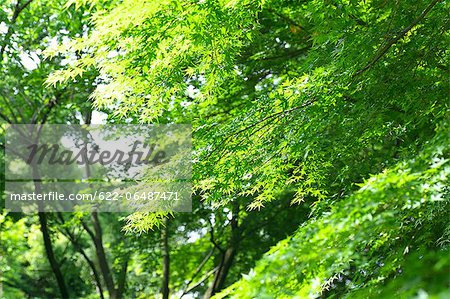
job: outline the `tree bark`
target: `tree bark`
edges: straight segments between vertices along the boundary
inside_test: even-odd
[[[126,279],[127,270],[129,258],[129,255],[127,255],[122,265],[121,271],[119,274],[118,281],[117,294],[117,298],[122,298],[123,293],[125,289]]]
[[[113,276],[108,264],[103,244],[103,237],[101,225],[100,221],[98,217],[98,212],[92,210],[91,215],[91,220],[93,225],[94,231],[92,232],[86,224],[82,223],[84,228],[88,233],[93,241],[96,249],[96,253],[102,275],[108,292],[111,299],[118,299],[119,297],[118,291],[115,287]],[[85,124],[90,125],[92,116],[92,109],[90,109],[86,112],[85,119]],[[85,172],[86,170],[86,176],[89,180],[91,173],[90,168],[88,163],[86,163]],[[87,134],[89,133],[86,133],[86,143],[88,139]],[[93,185],[89,184],[90,188]],[[84,158],[87,160],[87,157]]]
[[[170,256],[169,249],[168,234],[168,230],[169,220],[167,219],[165,220],[165,224],[163,227],[161,231],[161,240],[162,254],[162,258],[163,266],[162,264],[163,271],[163,275],[161,291],[163,299],[169,299],[170,289],[169,290],[170,268]]]
[[[104,299],[103,290],[100,278],[100,276],[94,263],[87,255],[81,245],[67,227],[64,230],[67,237],[74,247],[74,249],[80,253],[83,257],[91,269],[93,273],[95,284],[96,287],[100,297],[100,299]],[[60,218],[62,224],[64,225],[64,220],[61,214],[59,214],[59,218]]]
[[[43,235],[44,245],[47,257],[57,282],[62,298],[69,298],[69,296],[62,273],[54,255],[52,244],[48,229],[47,218],[46,214],[43,212],[38,213],[40,225],[40,229]]]
[[[50,236],[48,227],[47,216],[45,212],[38,212],[38,216],[40,225],[40,229],[42,233],[43,237],[44,245],[48,261],[49,261],[51,268],[57,282],[58,287],[61,294],[62,298],[69,298],[69,294],[65,283],[64,278],[59,265],[55,257],[53,249],[52,241]],[[39,178],[39,173],[35,164],[32,168],[33,174],[35,191],[36,195],[42,193],[41,183],[36,179]],[[39,208],[42,209],[43,207],[41,202],[39,202]]]
[[[86,224],[82,224],[87,231],[94,243],[97,257],[102,275],[107,289],[111,299],[118,299],[117,294],[114,285],[113,277],[107,261],[106,255],[103,244],[102,231],[100,222],[98,218],[98,212],[91,212],[91,218],[94,229],[93,233]]]
[[[224,287],[227,276],[232,265],[235,257],[240,240],[240,230],[238,222],[239,206],[237,200],[233,202],[232,211],[232,219],[230,220],[231,234],[226,250],[222,253],[220,262],[218,268],[217,272],[215,274],[213,282],[205,293],[204,298],[207,299],[211,298],[212,296],[222,290]]]

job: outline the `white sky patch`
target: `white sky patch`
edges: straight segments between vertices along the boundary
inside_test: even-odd
[[[8,30],[8,27],[5,22],[0,22],[0,34],[6,34]]]
[[[107,116],[107,114],[96,110],[94,110],[92,111],[91,124],[94,125],[99,125],[106,124]],[[75,116],[80,122],[80,124],[85,124],[84,120],[80,112],[77,111]]]
[[[71,41],[71,39],[69,37],[65,36],[62,37],[62,43],[60,43],[64,46],[68,46]]]
[[[107,116],[107,114],[96,110],[95,109],[92,113],[91,125],[92,124],[106,124]]]
[[[236,64],[234,67],[235,72],[239,75],[242,75],[242,72]]]
[[[97,151],[100,153],[112,149],[126,153],[138,142],[136,150],[144,152],[147,151],[145,146],[146,138],[145,134],[141,136],[137,135],[135,136],[131,135],[115,136],[116,139],[109,139],[110,134],[114,135],[120,132],[120,128],[113,128],[109,130],[105,130],[102,126],[92,124],[89,130],[90,141],[86,145],[88,152],[95,150],[94,145],[98,147]],[[124,172],[123,170],[119,169],[119,164],[115,163],[113,167],[107,172],[114,178],[120,178],[126,175],[135,178],[139,178],[145,173],[144,169],[146,165],[131,165],[131,167]],[[69,134],[67,135],[63,135],[60,140],[62,145],[66,148],[72,151],[74,149],[80,149],[84,144],[85,140],[79,138]],[[193,242],[206,233],[203,229],[194,235],[190,236],[193,240]],[[81,170],[83,170],[84,165],[76,165]],[[101,113],[94,110],[93,115],[94,117],[94,112]],[[158,146],[154,149],[158,151]],[[77,114],[77,118],[81,115]]]
[[[108,52],[107,58],[110,59],[114,58],[119,55],[119,52],[115,50]]]
[[[61,61],[61,65],[63,66],[67,65],[72,66],[74,66],[76,61],[77,61],[77,57],[76,57],[75,53],[69,53],[66,58]]]
[[[281,82],[282,78],[278,77],[277,77],[273,79],[273,84],[276,85],[277,85]]]
[[[36,53],[32,52],[30,55],[26,53],[20,53],[19,56],[24,67],[29,71],[31,71],[37,68],[40,62],[40,60]]]
[[[187,89],[186,90],[186,95],[190,97],[190,98],[194,98],[198,95],[199,91],[196,87],[192,85],[188,85]]]
[[[201,238],[201,234],[200,234],[197,232],[189,232],[188,234],[188,238],[187,242],[189,243],[193,243],[197,241],[197,240]]]
[[[58,42],[57,37],[54,37],[50,39],[48,43],[48,48],[55,49],[58,47]]]
[[[179,104],[184,108],[185,108],[191,105],[192,103],[193,102],[183,101]]]

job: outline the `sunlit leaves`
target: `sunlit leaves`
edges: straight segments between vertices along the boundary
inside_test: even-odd
[[[439,132],[432,145],[424,149],[417,159],[408,163],[402,163],[395,168],[373,177],[365,183],[359,191],[345,200],[333,206],[330,212],[300,228],[291,239],[280,243],[260,261],[252,274],[239,282],[223,293],[239,298],[252,298],[256,296],[286,298],[297,296],[302,298],[313,297],[330,292],[348,292],[348,298],[377,298],[381,293],[390,296],[398,295],[407,297],[421,292],[440,294],[445,291],[439,288],[440,280],[429,285],[425,283],[433,275],[438,275],[442,280],[445,275],[445,267],[449,268],[448,248],[443,240],[449,236],[438,230],[434,231],[434,227],[448,227],[448,211],[450,172],[448,161],[435,166],[432,161],[439,157],[443,160],[441,154],[436,153],[436,149],[442,146],[438,140],[444,136],[450,136],[448,130]],[[411,254],[417,257],[429,259],[438,264],[430,269],[426,263],[419,263],[413,258],[409,258]],[[387,281],[389,286],[403,284],[406,288],[379,287]],[[412,281],[418,272],[422,277],[419,284],[413,285]],[[439,193],[445,201],[437,203],[432,198]],[[447,143],[444,157],[448,157],[450,150]],[[433,187],[424,189],[421,185],[430,183]],[[266,286],[276,276],[276,282]],[[434,255],[427,253],[428,249],[434,251]],[[409,273],[411,267],[416,269]],[[353,293],[358,288],[363,289]],[[389,282],[391,275],[393,280]]]
[[[47,82],[54,83],[76,78],[83,72],[78,69],[98,68],[100,83],[93,94],[96,105],[113,109],[115,122],[125,118],[138,122],[190,122],[194,129],[194,192],[204,203],[217,208],[243,198],[248,211],[261,210],[289,192],[291,204],[313,204],[312,218],[289,240],[279,245],[262,260],[254,271],[228,291],[237,296],[303,298],[320,295],[351,296],[353,290],[367,288],[370,296],[380,295],[380,284],[397,286],[395,281],[389,282],[403,266],[410,269],[409,254],[416,254],[429,248],[438,253],[425,257],[433,263],[448,263],[433,243],[447,244],[439,230],[443,227],[448,189],[448,88],[448,13],[446,1],[441,1],[400,39],[394,39],[421,14],[430,1],[301,1],[143,1],[127,0],[94,16],[95,30],[90,34],[49,54],[78,52],[81,56],[63,72],[56,73]],[[128,218],[127,231],[141,232],[157,226],[166,215],[160,214],[135,214]],[[395,41],[378,59],[379,48]],[[419,286],[407,290],[420,294]],[[413,234],[416,228],[423,236]]]

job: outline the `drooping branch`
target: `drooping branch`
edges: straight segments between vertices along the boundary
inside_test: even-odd
[[[10,20],[8,28],[2,43],[0,50],[0,68],[1,68],[3,60],[4,53],[7,45],[12,35],[13,31],[12,27],[16,22],[19,15],[33,0],[29,0],[25,2],[25,3],[21,5],[19,0],[18,0],[15,6],[13,14],[11,20]]]
[[[207,155],[207,158],[211,157],[216,151],[225,149],[225,144],[232,138],[262,123],[273,119],[279,117],[283,117],[293,112],[302,108],[304,108],[312,104],[316,101],[316,99],[312,99],[312,100],[307,101],[298,106],[293,107],[282,111],[271,114],[251,124],[250,124],[243,128],[225,137],[219,145]]]
[[[100,276],[94,263],[88,256],[82,247],[79,241],[78,240],[70,230],[66,227],[64,227],[62,232],[69,240],[72,244],[73,245],[75,250],[79,252],[83,257],[88,265],[90,267],[94,277],[95,284],[97,288],[100,298],[102,299],[104,298],[102,286],[100,278]],[[64,226],[65,222],[64,219],[60,213],[58,214],[61,224]]]
[[[213,247],[205,257],[196,269],[190,280],[185,284],[185,289],[180,297],[181,298],[185,295],[191,290],[192,290],[192,287],[190,287],[191,284],[201,271],[213,254],[215,250],[215,247]]]
[[[362,68],[357,71],[353,76],[353,78],[363,73],[369,69],[379,61],[388,51],[388,50],[402,38],[424,18],[438,2],[443,0],[433,0],[425,9],[411,24],[406,27],[395,36],[390,39],[383,45],[378,49],[374,57],[372,57],[368,63]]]

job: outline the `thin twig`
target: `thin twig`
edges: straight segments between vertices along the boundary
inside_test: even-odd
[[[213,247],[205,257],[196,269],[190,280],[185,284],[185,289],[180,297],[180,298],[187,294],[188,292],[191,288],[189,288],[190,284],[194,281],[195,278],[200,272],[204,266],[213,254],[215,250],[215,247]]]
[[[375,64],[387,53],[391,46],[398,42],[402,38],[424,18],[438,2],[443,0],[433,0],[417,18],[409,25],[405,28],[398,34],[392,38],[385,44],[378,49],[376,55],[362,68],[355,73],[352,77],[355,77],[363,73],[369,69]]]
[[[304,108],[310,105],[316,101],[315,99],[305,102],[298,106],[289,109],[274,113],[263,118],[241,129],[234,133],[229,135],[212,151],[208,154],[208,158],[214,153],[221,148],[223,148],[223,145],[230,139],[238,135],[243,132],[252,128],[263,122],[270,120],[277,117],[281,115],[284,116],[290,113],[299,109]]]
[[[20,5],[20,0],[18,0],[15,6],[12,18],[11,19],[6,33],[1,46],[0,53],[0,68],[2,65],[3,57],[5,49],[12,34],[12,25],[14,25],[19,15],[33,0],[29,0],[22,5]]]

